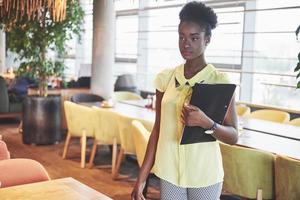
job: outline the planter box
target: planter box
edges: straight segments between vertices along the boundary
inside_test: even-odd
[[[23,105],[23,143],[28,144],[53,144],[59,142],[61,139],[61,97],[53,95],[53,96],[44,97],[34,96],[29,96],[24,100]]]

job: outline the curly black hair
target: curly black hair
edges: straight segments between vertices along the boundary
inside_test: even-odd
[[[211,30],[215,28],[217,24],[217,16],[213,9],[200,2],[194,1],[193,1],[186,4],[185,5],[182,9],[179,14],[180,22],[188,21],[196,23],[202,28],[206,29],[205,30],[206,35],[209,36],[211,35]]]

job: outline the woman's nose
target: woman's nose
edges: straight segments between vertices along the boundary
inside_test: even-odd
[[[184,45],[184,48],[189,48],[190,46],[190,44],[187,40]]]

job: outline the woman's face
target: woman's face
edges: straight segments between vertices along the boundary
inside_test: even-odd
[[[195,23],[193,22],[185,21],[180,23],[178,30],[179,34],[179,47],[182,57],[186,60],[191,60],[203,55],[207,45],[210,41],[210,37],[209,36],[205,36],[205,30]]]

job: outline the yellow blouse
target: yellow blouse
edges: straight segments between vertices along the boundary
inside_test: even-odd
[[[223,181],[223,172],[222,159],[218,141],[184,145],[180,145],[180,141],[183,127],[182,123],[180,122],[182,109],[184,102],[189,102],[191,95],[191,86],[198,82],[209,83],[229,83],[228,78],[222,73],[218,72],[214,66],[209,64],[203,69],[191,78],[187,80],[184,76],[184,65],[182,64],[173,69],[167,69],[158,74],[154,82],[156,89],[164,93],[161,106],[161,116],[160,131],[155,161],[154,173],[159,177],[175,185],[182,187],[206,187]]]

